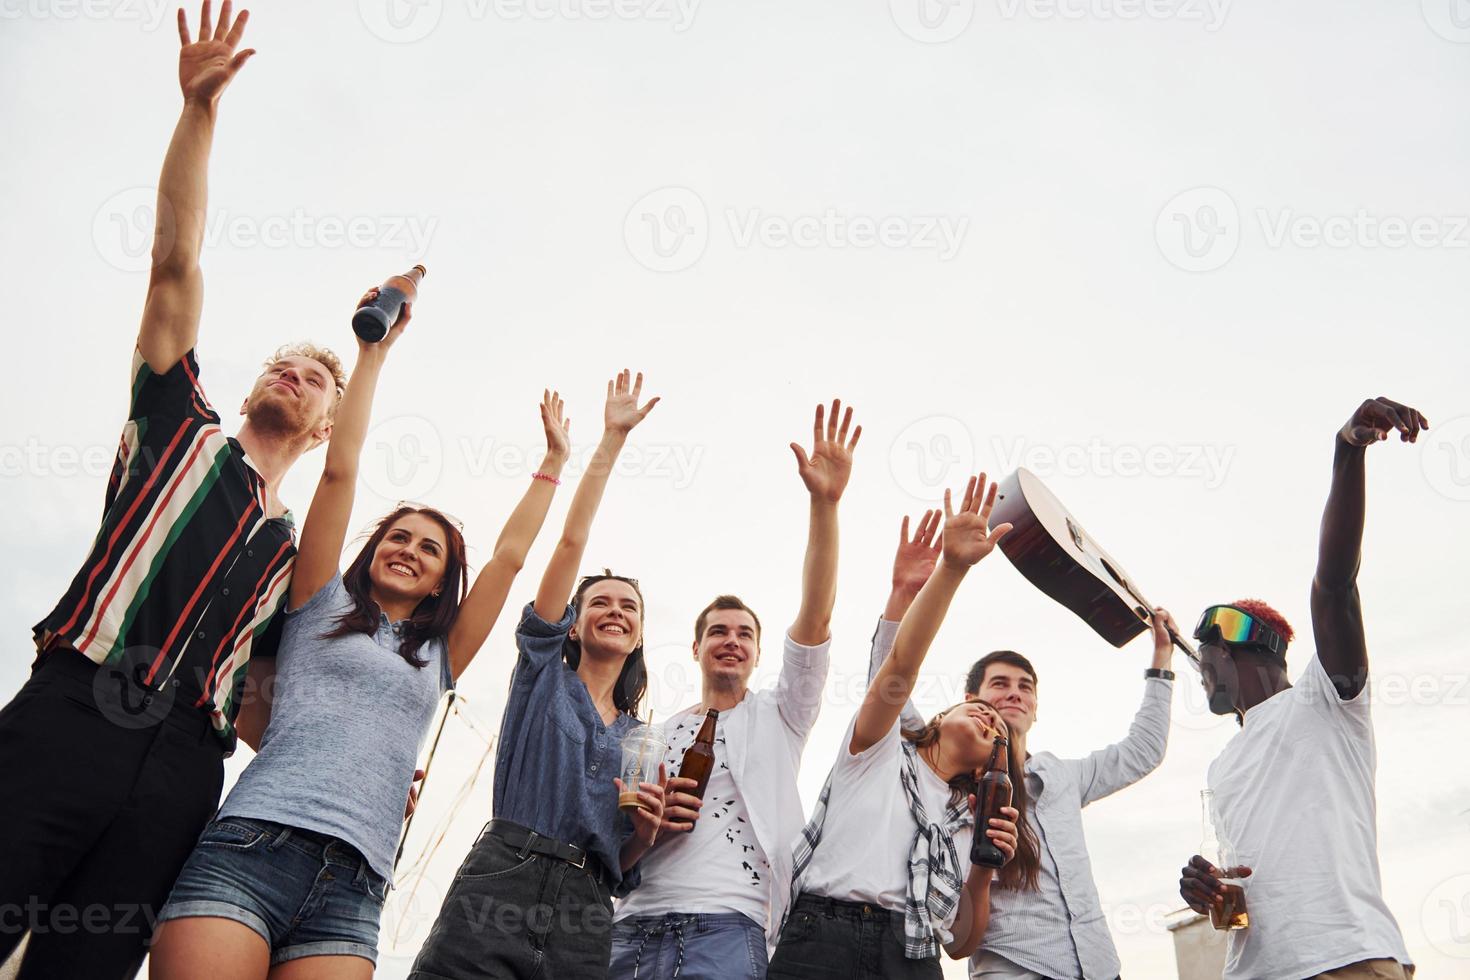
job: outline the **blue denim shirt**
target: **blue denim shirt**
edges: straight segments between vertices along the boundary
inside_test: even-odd
[[[517,823],[543,835],[583,849],[603,862],[614,884],[613,895],[622,897],[638,885],[638,868],[620,874],[619,848],[632,832],[631,821],[619,811],[615,781],[621,769],[621,738],[638,720],[624,712],[609,726],[605,726],[581,678],[565,663],[563,649],[574,619],[570,605],[558,623],[546,622],[527,604],[516,633],[518,656],[503,717],[497,749],[493,802],[493,816]]]

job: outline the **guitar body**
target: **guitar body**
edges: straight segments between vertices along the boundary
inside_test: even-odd
[[[1037,476],[1022,467],[1000,482],[990,526],[1010,522],[1014,528],[1001,539],[999,547],[1018,570],[1036,587],[1080,617],[1109,643],[1118,648],[1149,628],[1149,605],[1135,590],[1122,567],[1093,540]]]

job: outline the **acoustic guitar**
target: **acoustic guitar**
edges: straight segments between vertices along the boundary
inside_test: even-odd
[[[1014,528],[1000,540],[1000,549],[1025,578],[1047,595],[1075,613],[1111,645],[1119,648],[1150,627],[1153,605],[1146,600],[1119,563],[1097,543],[1036,475],[1022,467],[999,483],[990,526],[1010,522]],[[1171,638],[1197,668],[1200,658],[1192,645],[1171,629]]]

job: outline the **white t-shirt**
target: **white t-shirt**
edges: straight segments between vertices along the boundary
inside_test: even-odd
[[[694,830],[661,840],[640,862],[641,884],[617,905],[615,921],[632,916],[662,915],[670,912],[709,913],[739,912],[765,928],[770,867],[752,828],[749,817],[727,763],[723,728],[731,717],[746,708],[745,700],[717,718],[714,749],[715,763]],[[669,777],[675,775],[705,718],[703,711],[678,713],[663,724],[664,737],[671,744],[665,760]]]
[[[1298,980],[1366,959],[1385,958],[1411,963],[1397,923],[1383,900],[1377,851],[1375,783],[1376,753],[1367,688],[1351,701],[1342,701],[1315,655],[1298,683],[1248,711],[1243,726],[1209,768],[1208,782],[1216,797],[1222,842],[1234,845],[1236,862],[1254,870],[1245,882],[1249,929],[1231,932],[1225,980]]]
[[[800,890],[840,900],[870,903],[903,914],[908,888],[908,857],[917,829],[899,776],[904,763],[898,720],[881,740],[855,756],[849,752],[856,717],[845,731],[833,773],[823,834],[801,881]],[[949,802],[952,790],[920,759],[916,766],[920,797],[930,821],[939,822]],[[969,874],[972,831],[968,826],[952,835],[960,863],[957,870],[962,880]],[[952,940],[951,929],[959,904],[935,934],[942,944]]]

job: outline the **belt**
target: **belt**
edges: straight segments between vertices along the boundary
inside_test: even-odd
[[[518,850],[523,857],[532,853],[553,857],[564,861],[579,869],[584,869],[609,884],[611,879],[603,862],[593,855],[582,849],[540,834],[508,820],[494,819],[486,826],[485,831]]]

